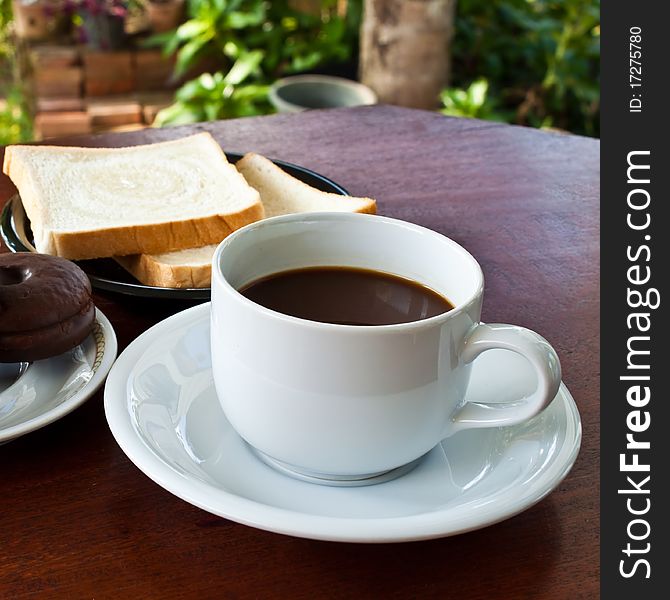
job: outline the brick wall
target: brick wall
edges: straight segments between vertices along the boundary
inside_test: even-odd
[[[38,140],[62,135],[81,134],[120,128],[124,130],[149,126],[158,111],[172,102],[174,85],[171,80],[173,61],[163,56],[160,50],[144,49],[104,52],[71,46],[37,45],[28,48],[29,77],[33,92],[35,111],[35,134]]]

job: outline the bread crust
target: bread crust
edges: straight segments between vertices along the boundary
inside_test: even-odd
[[[103,230],[72,232],[52,232],[51,237],[53,246],[57,255],[73,260],[135,254],[155,254],[218,243],[235,229],[260,219],[263,215],[262,206],[253,205],[236,215],[234,228],[230,226],[228,216],[215,215],[183,221],[131,226],[113,227]]]
[[[178,265],[162,263],[153,256],[144,254],[116,257],[116,261],[134,276],[137,280],[146,285],[170,288],[206,288],[211,286],[211,264],[194,266],[190,265]]]

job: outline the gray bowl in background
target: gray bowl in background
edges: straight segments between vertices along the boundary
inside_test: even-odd
[[[269,98],[274,107],[281,113],[298,112],[310,109],[345,107],[375,104],[377,100],[376,94],[368,87],[358,82],[339,77],[320,75],[300,75],[283,78],[277,81],[270,87]]]

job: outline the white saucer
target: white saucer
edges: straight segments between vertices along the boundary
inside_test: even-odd
[[[0,444],[45,426],[64,416],[82,404],[101,386],[117,355],[117,340],[110,322],[100,310],[96,308],[96,319],[93,332],[79,346],[61,355],[28,364],[0,364]]]
[[[392,481],[366,487],[332,487],[303,482],[279,473],[261,461],[233,430],[217,402],[211,371],[209,339],[209,303],[174,315],[145,332],[123,352],[109,374],[105,389],[105,412],[112,432],[124,452],[144,473],[173,494],[209,512],[257,528],[306,538],[354,542],[394,542],[442,537],[480,528],[513,516],[541,500],[566,476],[577,456],[581,438],[580,418],[572,397],[563,384],[553,403],[540,415],[523,426],[464,431],[439,444],[412,471]],[[490,350],[475,361],[469,395],[474,401],[511,400],[534,388],[534,375],[523,359],[510,352]],[[493,387],[504,380],[505,386]]]

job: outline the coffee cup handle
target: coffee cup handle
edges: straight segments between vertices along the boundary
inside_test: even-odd
[[[559,359],[555,351],[545,339],[538,334],[526,328],[505,324],[477,324],[466,338],[462,359],[466,364],[471,363],[483,352],[493,349],[503,349],[518,353],[529,361],[537,376],[537,389],[529,396],[512,402],[502,403],[488,403],[468,402],[455,413],[451,425],[452,432],[468,428],[480,428],[512,425],[524,422],[541,412],[556,397],[561,381],[561,369]]]

